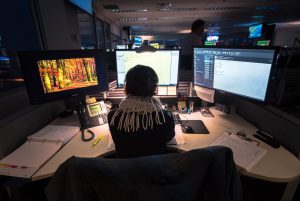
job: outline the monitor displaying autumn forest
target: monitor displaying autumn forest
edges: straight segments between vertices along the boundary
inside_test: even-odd
[[[43,60],[38,60],[38,67],[39,73],[43,88],[44,93],[49,93],[56,92],[73,89],[81,88],[98,85],[97,75],[96,71],[95,58],[71,58],[69,59]]]
[[[22,72],[31,104],[42,104],[50,101],[63,100],[67,99],[76,101],[85,98],[86,95],[100,93],[108,90],[106,67],[106,50],[50,50],[48,51],[25,51],[17,53],[18,59]]]

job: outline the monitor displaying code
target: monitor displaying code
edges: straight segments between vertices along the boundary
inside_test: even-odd
[[[275,52],[273,49],[244,49],[222,48],[194,48],[194,84],[196,85],[214,89],[235,94],[262,101],[265,101],[271,70],[273,60]]]

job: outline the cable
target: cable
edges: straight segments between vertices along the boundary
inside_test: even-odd
[[[91,130],[87,129],[86,131],[90,134],[90,137],[86,138],[85,135],[85,130],[81,130],[81,135],[82,133],[81,137],[83,141],[89,141],[93,139],[95,135]]]

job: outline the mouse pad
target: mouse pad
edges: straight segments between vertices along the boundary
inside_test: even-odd
[[[183,133],[188,134],[209,134],[209,132],[205,125],[204,124],[201,120],[182,120],[182,124],[184,124],[192,127],[193,131],[193,133],[188,133],[183,130],[185,129],[182,129]]]

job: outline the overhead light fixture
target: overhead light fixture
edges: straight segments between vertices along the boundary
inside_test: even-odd
[[[278,10],[279,8],[280,7],[276,5],[272,5],[270,6],[256,6],[256,10]]]
[[[252,16],[253,19],[260,19],[264,18],[264,16]]]
[[[240,10],[245,9],[250,7],[243,7],[239,6],[233,7],[221,7],[215,6],[217,7],[208,7],[204,9],[209,10],[214,10],[212,11],[217,10]]]
[[[291,22],[286,23],[288,24],[291,25],[300,25],[300,21],[295,21]]]
[[[159,2],[161,3],[157,3],[156,6],[158,9],[169,8],[173,5],[172,4],[171,2]]]
[[[190,33],[191,31],[191,29],[185,29],[178,31],[178,33],[187,34],[185,33]]]
[[[112,9],[111,12],[117,13],[121,13],[134,12],[146,12],[149,10],[145,9]]]
[[[148,20],[148,18],[120,18],[119,21],[144,21]]]
[[[143,41],[145,40],[149,40],[147,41],[152,40],[154,39],[154,36],[152,35],[139,35],[139,37],[141,37]]]
[[[157,10],[161,11],[165,12],[164,11],[170,12],[175,11],[176,12],[177,11],[178,12],[183,11],[187,12],[188,11],[194,11],[198,8],[160,8]]]

